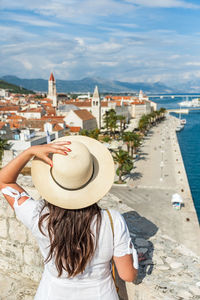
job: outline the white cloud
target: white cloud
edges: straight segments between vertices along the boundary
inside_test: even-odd
[[[126,0],[126,2],[138,5],[139,6],[152,7],[169,8],[174,8],[176,7],[194,9],[199,9],[200,7],[200,5],[192,4],[194,3],[189,3],[185,1],[177,0]]]
[[[54,27],[61,26],[61,25],[55,22],[46,20],[42,20],[41,18],[32,16],[25,15],[18,13],[20,14],[7,12],[1,14],[1,19],[9,21],[7,20],[15,21],[19,23],[23,23],[36,26],[45,27]]]
[[[190,66],[195,66],[199,67],[200,66],[200,62],[186,62],[185,65]]]

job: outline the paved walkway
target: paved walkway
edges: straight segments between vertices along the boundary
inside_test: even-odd
[[[177,119],[171,117],[152,129],[150,133],[145,139],[139,154],[139,158],[135,163],[132,174],[127,179],[127,183],[128,187],[119,187],[113,186],[111,192],[129,206],[134,209],[137,213],[146,218],[153,223],[160,229],[178,242],[183,244],[191,250],[200,255],[200,231],[189,188],[181,156],[177,142],[174,136],[174,129],[176,125]],[[186,206],[179,211],[174,210],[171,203],[171,198],[173,193],[178,193],[182,195]],[[163,161],[164,166],[160,163]]]

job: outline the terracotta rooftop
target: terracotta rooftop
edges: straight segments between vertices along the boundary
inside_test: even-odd
[[[79,132],[81,129],[81,127],[80,127],[70,126],[72,127],[68,127],[70,128],[70,132]]]
[[[53,73],[51,71],[51,74],[49,80],[50,81],[55,81]]]
[[[54,128],[53,126],[53,131],[60,131],[64,129],[64,128],[59,125],[60,124],[55,124]]]
[[[19,106],[3,106],[5,107],[0,107],[0,111],[18,111],[19,110]]]
[[[136,105],[144,105],[145,103],[145,101],[139,101],[141,102],[137,101],[133,101],[135,102],[131,102],[131,104]]]
[[[96,118],[89,112],[85,109],[81,110],[75,110],[74,112],[78,117],[84,121],[94,119]]]

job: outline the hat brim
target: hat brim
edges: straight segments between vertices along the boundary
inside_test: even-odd
[[[114,179],[115,170],[114,169],[114,162],[111,154],[107,148],[102,144],[95,139],[84,136],[65,136],[67,137],[62,137],[55,140],[52,142],[65,141],[75,141],[83,143],[87,147],[94,158],[94,172],[92,180],[88,184],[82,188],[75,190],[68,190],[63,188],[57,184],[53,179],[50,172],[51,168],[48,164],[43,161],[36,158],[32,161],[32,165],[31,170],[32,180],[36,188],[40,194],[45,200],[54,205],[60,207],[67,209],[78,209],[86,207],[91,205],[99,201],[110,189],[113,183]]]

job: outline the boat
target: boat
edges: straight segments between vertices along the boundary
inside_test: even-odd
[[[181,124],[177,126],[175,130],[177,131],[175,132],[177,132],[181,131],[184,127],[184,125],[181,125]]]
[[[185,125],[187,123],[186,119],[181,119],[180,122],[181,125]]]
[[[179,105],[183,107],[200,107],[200,98],[195,98],[190,101],[188,100],[180,102]]]

